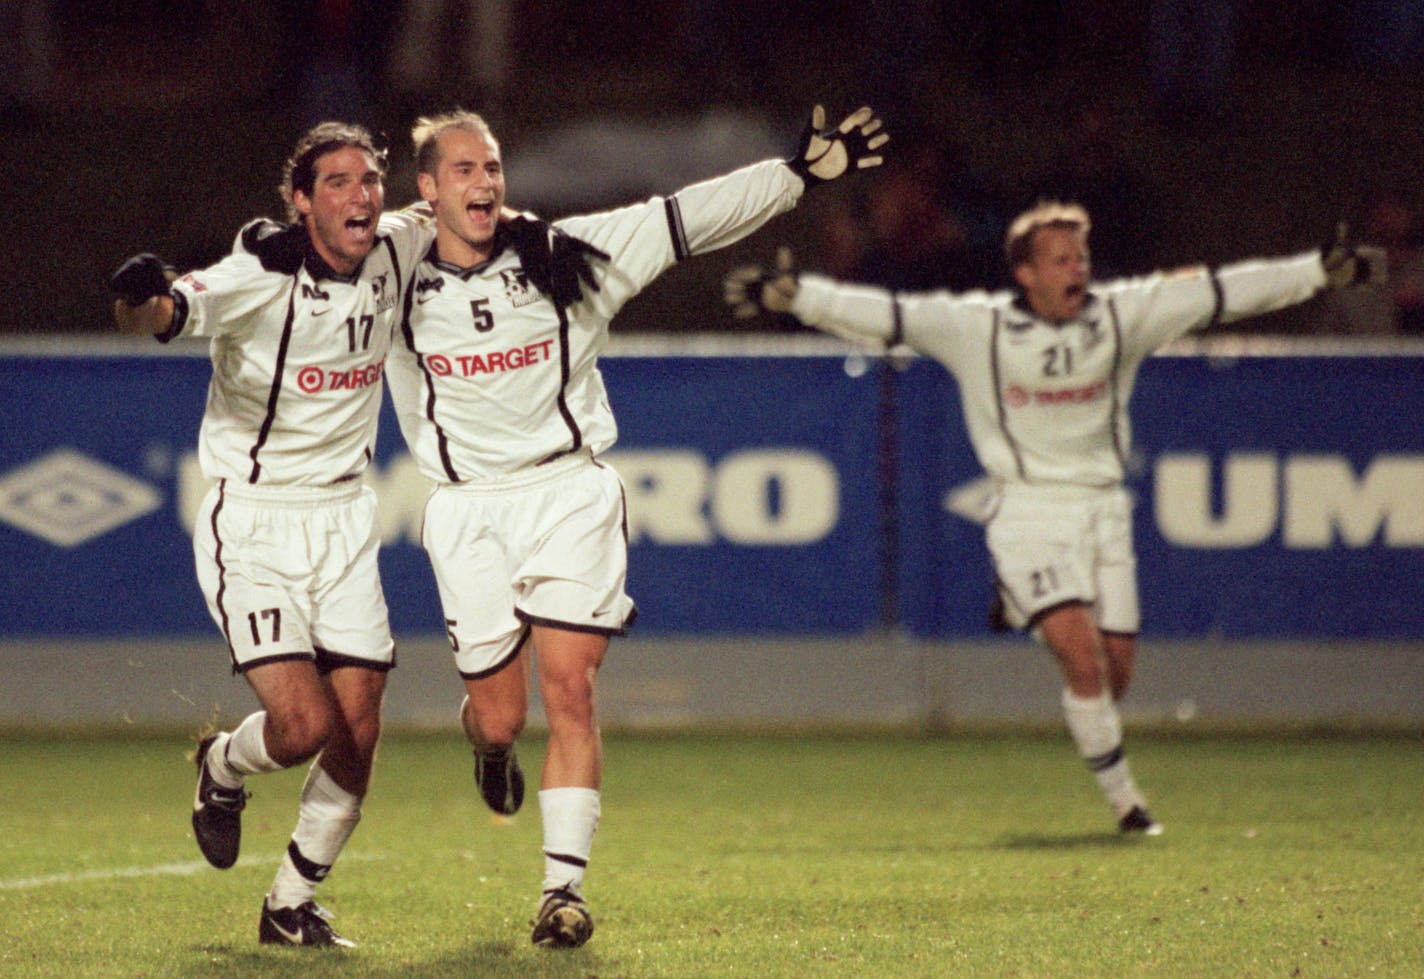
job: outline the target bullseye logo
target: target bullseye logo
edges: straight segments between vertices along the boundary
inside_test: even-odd
[[[297,384],[303,392],[310,394],[321,390],[324,384],[325,376],[323,369],[316,366],[308,366],[300,369],[297,375]]]
[[[447,376],[451,374],[452,370],[451,362],[445,355],[435,354],[428,357],[426,362],[431,372],[436,375],[441,376]]]

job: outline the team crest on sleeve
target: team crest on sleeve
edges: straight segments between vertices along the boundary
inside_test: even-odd
[[[207,291],[207,286],[195,273],[189,272],[181,277],[180,281],[189,286],[196,293]]]
[[[396,300],[396,296],[388,288],[389,273],[383,272],[372,277],[370,281],[378,312],[384,312],[394,307]]]
[[[537,301],[540,297],[537,289],[533,288],[529,282],[527,274],[522,270],[509,269],[501,271],[500,275],[508,298],[512,306],[517,308]]]

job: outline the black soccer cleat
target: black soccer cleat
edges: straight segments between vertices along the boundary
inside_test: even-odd
[[[1163,828],[1143,806],[1133,806],[1119,821],[1119,831],[1125,834],[1140,834],[1148,836],[1157,836],[1163,834]]]
[[[536,946],[552,948],[577,948],[586,943],[594,932],[594,921],[586,903],[579,894],[567,887],[545,892],[534,924],[530,940]]]
[[[193,831],[200,850],[211,865],[219,869],[227,869],[235,863],[239,853],[241,829],[241,813],[245,807],[248,794],[242,788],[230,789],[219,785],[213,778],[207,766],[207,756],[210,748],[219,736],[212,735],[199,742],[196,758],[198,777],[192,816]]]
[[[516,755],[515,749],[513,745],[506,748],[475,749],[474,777],[484,801],[495,812],[506,816],[515,814],[522,805],[524,794],[524,777]]]
[[[271,908],[264,897],[259,926],[259,941],[264,944],[299,946],[322,946],[352,948],[357,944],[335,932],[329,922],[329,914],[312,900],[295,907],[285,908]]]

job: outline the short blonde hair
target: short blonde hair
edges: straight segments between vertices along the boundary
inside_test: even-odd
[[[1005,238],[1005,248],[1010,268],[1032,260],[1034,235],[1040,228],[1056,228],[1077,231],[1085,235],[1091,230],[1091,222],[1087,212],[1082,206],[1075,203],[1052,200],[1041,200],[1033,207],[1017,216],[1010,225]]]
[[[486,120],[478,114],[467,110],[457,109],[433,116],[419,118],[412,130],[411,136],[418,173],[433,174],[439,162],[439,138],[448,131],[455,129],[464,130],[485,136],[497,150],[498,142]]]

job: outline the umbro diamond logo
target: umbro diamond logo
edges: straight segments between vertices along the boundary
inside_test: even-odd
[[[126,474],[66,447],[52,452],[0,478],[0,520],[61,547],[74,547],[144,516],[162,506],[162,498],[156,489]]]

